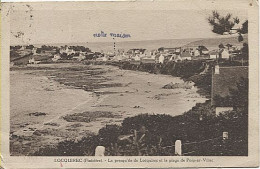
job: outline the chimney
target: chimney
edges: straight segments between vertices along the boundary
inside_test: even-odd
[[[215,74],[219,74],[219,65],[215,65]]]

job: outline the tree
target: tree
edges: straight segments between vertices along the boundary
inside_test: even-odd
[[[241,78],[241,79],[237,84],[237,90],[230,90],[231,95],[233,102],[234,107],[240,107],[245,109],[246,111],[248,107],[248,90],[249,86],[248,82],[248,78]]]
[[[243,43],[243,48],[242,46],[241,52],[242,58],[248,59],[249,49],[248,48],[248,44],[247,43]]]
[[[249,33],[248,32],[248,20],[247,20],[242,24],[242,28],[238,31],[243,34]]]
[[[217,11],[213,11],[212,14],[212,16],[209,16],[207,19],[209,24],[213,27],[212,32],[222,35],[225,32],[229,32],[231,28],[233,28],[234,25],[239,23],[239,19],[236,17],[232,19],[232,14],[229,13],[225,16],[220,16],[220,15]]]
[[[202,55],[202,50],[206,49],[207,51],[207,48],[206,47],[201,45],[202,46],[198,46],[197,50],[201,53],[199,54]]]
[[[230,47],[234,46],[228,43],[226,46],[227,46],[229,51]]]
[[[159,53],[160,52],[164,50],[164,49],[165,48],[161,47],[159,48],[158,49]]]
[[[240,34],[242,33],[239,33],[238,40],[240,42],[242,42],[244,39],[242,35]]]
[[[36,53],[40,54],[42,51],[42,49],[41,48],[37,48],[36,51]]]
[[[10,49],[13,50],[18,50],[22,48],[22,46],[18,45],[16,46],[10,46]]]
[[[223,44],[221,43],[218,47],[223,49],[224,48],[225,48]]]
[[[31,49],[31,50],[35,47],[33,45],[29,45],[25,47],[27,48],[25,49]]]

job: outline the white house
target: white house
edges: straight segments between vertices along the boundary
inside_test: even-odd
[[[231,34],[235,34],[239,32],[238,31],[240,28],[241,27],[237,24],[236,24],[231,28],[229,33]]]
[[[136,61],[140,61],[141,59],[139,55],[136,55],[132,58]]]
[[[37,51],[36,53],[37,49],[35,46],[32,50],[33,55],[37,55]]]
[[[108,61],[108,57],[104,57],[106,56],[98,58],[97,57],[96,61]]]
[[[198,49],[196,49],[194,53],[194,55],[195,57],[200,55],[200,53]]]
[[[229,35],[231,33],[227,32],[223,32],[223,35]]]
[[[61,59],[61,58],[60,54],[55,54],[52,59],[52,61],[56,61],[60,59]]]
[[[165,56],[162,54],[161,54],[158,59],[158,62],[163,64],[164,62]]]
[[[82,60],[86,59],[86,57],[84,53],[80,53],[78,59],[79,61],[83,61]]]
[[[215,50],[213,50],[209,52],[209,58],[211,59],[215,59],[219,58],[219,52]]]
[[[60,50],[61,55],[63,53],[69,54],[68,55],[77,53],[72,49],[68,49],[70,48],[67,46],[66,47],[62,47]]]
[[[219,53],[219,57],[223,59],[229,59],[229,57],[230,55],[228,50],[226,49],[221,49]]]
[[[29,62],[28,60],[29,64],[36,64],[40,63],[40,61],[36,61],[34,57],[30,59],[29,58]]]
[[[202,49],[202,54],[206,55],[209,54],[209,50],[207,49]]]

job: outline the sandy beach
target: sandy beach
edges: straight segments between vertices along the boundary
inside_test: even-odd
[[[204,102],[207,99],[197,93],[197,88],[187,89],[180,88],[176,89],[163,89],[162,87],[170,82],[175,83],[182,83],[183,81],[179,78],[166,75],[159,75],[142,72],[126,70],[122,70],[117,67],[101,65],[89,66],[78,64],[52,64],[48,65],[39,65],[35,68],[29,69],[14,70],[10,71],[11,85],[11,110],[10,114],[11,126],[11,137],[10,141],[12,145],[11,155],[16,155],[27,154],[32,152],[45,145],[54,145],[63,140],[70,139],[79,139],[90,134],[95,134],[101,128],[108,124],[120,124],[124,118],[134,116],[142,113],[159,114],[168,114],[173,116],[180,115],[186,111],[190,110],[195,104]],[[98,83],[99,87],[88,90],[90,81]]]

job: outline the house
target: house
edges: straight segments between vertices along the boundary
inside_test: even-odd
[[[114,57],[114,61],[122,61],[123,59],[124,57],[125,59],[124,53],[122,54],[117,55]]]
[[[61,59],[61,55],[59,54],[55,54],[52,59],[52,61],[56,61],[60,59]]]
[[[143,57],[145,58],[141,58],[141,63],[146,64],[154,64],[155,62],[155,58],[149,57]]]
[[[205,48],[201,50],[201,54],[204,55],[208,55],[209,54],[209,50]]]
[[[32,50],[33,55],[37,55],[37,48],[35,46]]]
[[[150,57],[151,55],[154,59],[155,57],[155,55],[160,52],[156,51],[158,50],[151,50],[150,53]]]
[[[200,52],[197,48],[194,53],[195,58],[196,57],[200,55]]]
[[[108,59],[105,55],[104,57],[97,58],[96,61],[104,61],[104,62],[108,61]]]
[[[159,63],[163,64],[165,59],[165,54],[161,53],[162,54],[157,54],[155,57],[155,63]]]
[[[235,34],[239,32],[238,31],[240,28],[241,27],[237,24],[236,24],[231,28],[229,33],[231,34]]]
[[[71,49],[67,46],[63,47],[61,47],[60,50],[60,54],[67,53],[65,54],[69,55],[77,53],[72,49]]]
[[[135,57],[137,55],[144,54],[146,50],[147,49],[143,49],[142,48],[138,49],[131,49],[127,51],[127,53],[130,57],[131,58]]]
[[[140,60],[134,61],[136,60],[130,60],[129,63],[135,65],[140,65],[141,63],[141,61]]]
[[[229,59],[229,57],[230,55],[228,50],[226,49],[220,49],[219,54],[219,58],[224,59]]]
[[[138,61],[142,60],[141,59],[140,55],[135,55],[133,58],[133,60]]]
[[[158,59],[158,63],[159,63],[163,64],[165,59],[165,56],[162,54],[161,54]]]
[[[170,54],[180,54],[182,49],[181,47],[167,48],[162,47],[158,49],[159,53]]]
[[[219,65],[216,65],[214,69],[212,71],[211,100],[211,104],[215,109],[216,115],[220,115],[218,114],[225,111],[229,111],[233,110],[233,106],[231,98],[231,94],[230,91],[232,90],[236,90],[237,88],[237,83],[243,78],[248,78],[248,67],[246,66],[237,66],[223,67],[219,67]]]
[[[184,48],[183,48],[182,52],[188,52],[192,55],[190,56],[195,56],[195,52],[197,48],[198,47],[192,46],[188,46]],[[199,55],[198,53],[197,57]]]
[[[229,35],[231,33],[227,32],[223,32],[223,35]]]
[[[31,64],[36,64],[40,62],[36,61],[35,61],[34,57],[30,59],[29,59],[28,63]]]
[[[213,50],[209,52],[209,59],[218,59],[219,57],[219,52],[217,50]]]
[[[80,53],[76,53],[73,57],[73,59],[75,59],[79,61],[81,61],[85,59],[86,59],[86,57],[85,53],[81,52]]]
[[[181,60],[191,60],[191,54],[188,52],[182,52],[180,56]]]

